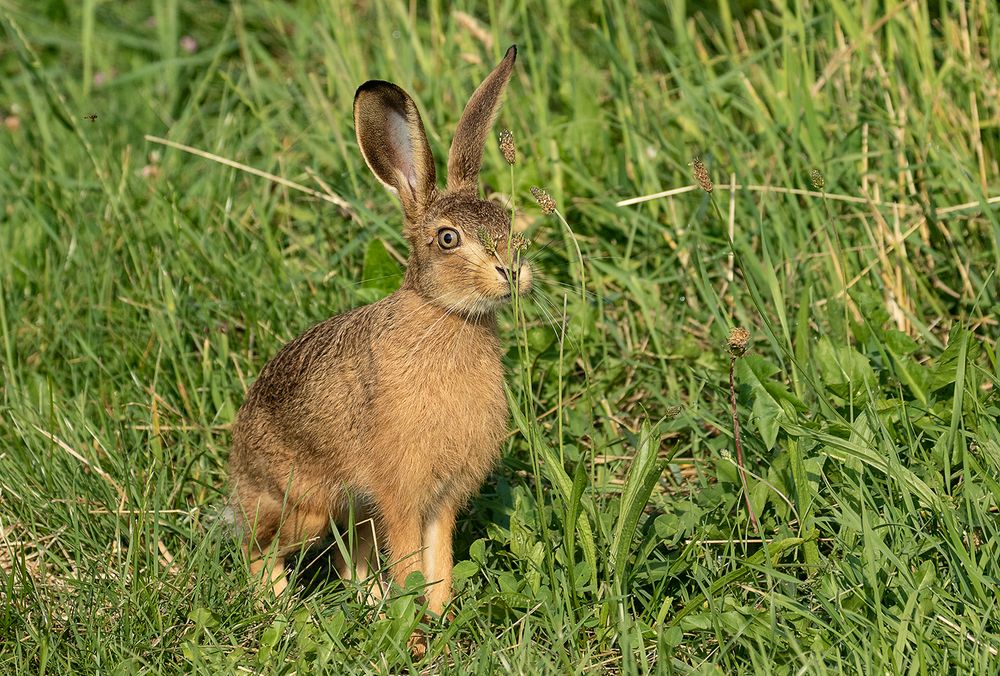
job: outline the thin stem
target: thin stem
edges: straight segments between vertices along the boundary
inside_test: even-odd
[[[751,504],[744,466],[744,461],[737,404],[734,373],[736,360],[736,356],[731,356],[729,370],[730,405],[731,409],[738,470],[746,505],[750,519],[758,535],[762,534],[760,524]]]
[[[554,212],[561,223],[568,231],[575,248],[579,264],[581,298],[586,302],[586,279],[583,256],[577,240],[575,234],[565,218],[559,210],[555,208]]]

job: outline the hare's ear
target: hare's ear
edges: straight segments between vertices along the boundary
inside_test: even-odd
[[[418,218],[430,202],[436,189],[436,175],[434,161],[419,113],[412,99],[398,86],[385,81],[369,81],[358,87],[354,102],[354,116],[357,139],[366,163],[377,178],[400,197],[405,215],[412,220]]]
[[[455,136],[449,152],[448,165],[448,189],[454,191],[473,188],[477,185],[485,141],[492,125],[499,106],[501,97],[511,75],[517,53],[516,46],[512,45],[507,51],[502,61],[474,92],[466,107],[458,124]]]

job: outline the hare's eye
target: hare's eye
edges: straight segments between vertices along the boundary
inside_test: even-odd
[[[458,231],[452,228],[443,228],[438,231],[437,238],[438,243],[441,248],[446,250],[455,249],[460,243],[460,236]]]

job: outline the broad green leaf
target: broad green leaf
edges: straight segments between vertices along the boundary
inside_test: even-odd
[[[797,406],[801,404],[784,385],[772,380],[772,376],[779,373],[779,369],[758,355],[746,355],[737,362],[737,375],[740,383],[750,387],[753,397],[752,409],[754,422],[768,450],[774,449],[779,429],[791,423],[788,412],[780,401],[787,401]]]
[[[896,367],[895,372],[900,381],[907,386],[914,398],[926,406],[929,402],[929,395],[927,389],[927,383],[929,375],[929,371],[909,356],[898,356],[893,354],[891,358]]]
[[[486,553],[485,550],[485,539],[479,538],[470,545],[469,552],[470,558],[474,561],[481,564],[485,562]]]
[[[452,575],[455,580],[463,580],[475,576],[479,571],[479,565],[474,561],[468,560],[464,560],[456,563],[453,568]]]
[[[917,349],[918,343],[905,333],[895,329],[891,329],[885,332],[884,338],[886,346],[893,355],[900,356],[909,355]]]
[[[816,352],[816,357],[823,380],[832,392],[849,401],[854,401],[867,395],[868,391],[877,385],[877,377],[869,361],[866,357],[850,347],[834,344],[825,336],[819,342]]]
[[[958,372],[960,368],[964,369],[968,362],[975,359],[979,351],[979,345],[977,341],[967,340],[968,332],[960,326],[956,326],[951,331],[947,346],[930,368],[928,390],[932,392],[955,383]]]
[[[375,290],[379,297],[390,294],[399,288],[403,278],[403,273],[399,265],[388,253],[381,239],[374,239],[368,246],[365,253],[361,284],[362,288]]]
[[[659,435],[652,430],[648,422],[644,422],[641,427],[639,441],[636,452],[625,479],[625,485],[619,505],[619,509],[615,525],[611,549],[611,564],[615,581],[622,583],[629,556],[634,540],[639,519],[645,508],[653,488],[660,477],[664,464],[658,457]]]
[[[531,423],[527,420],[509,388],[506,389],[509,405],[515,424],[528,439],[533,442],[540,455],[543,462],[543,471],[550,482],[559,492],[560,498],[567,504],[572,504],[573,484],[558,458],[549,446],[533,438]],[[586,513],[581,512],[577,520],[577,525],[580,543],[585,559],[589,565],[592,572],[592,584],[597,585],[596,547],[589,518]]]

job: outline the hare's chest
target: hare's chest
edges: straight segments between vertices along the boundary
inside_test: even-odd
[[[430,423],[427,436],[424,441],[428,461],[425,468],[430,484],[449,494],[467,496],[475,492],[500,457],[501,448],[508,429],[508,408],[501,381],[493,388],[470,388],[464,392],[460,406],[457,399],[453,399],[450,405],[430,407],[425,413],[425,420]]]
[[[485,361],[453,370],[439,367],[405,374],[394,382],[396,410],[403,414],[403,420],[410,433],[419,435],[423,431],[439,438],[441,444],[449,446],[477,446],[494,437],[497,427],[506,427],[508,411],[503,385],[503,372],[499,363]]]
[[[393,444],[411,458],[413,472],[431,472],[439,481],[451,481],[463,475],[480,480],[497,459],[502,442],[507,433],[508,409],[503,387],[503,369],[498,359],[485,356],[479,359],[466,358],[463,362],[452,364],[431,360],[423,363],[411,361],[411,368],[380,374],[380,380],[388,396],[383,400],[385,405],[378,416],[393,439]]]

